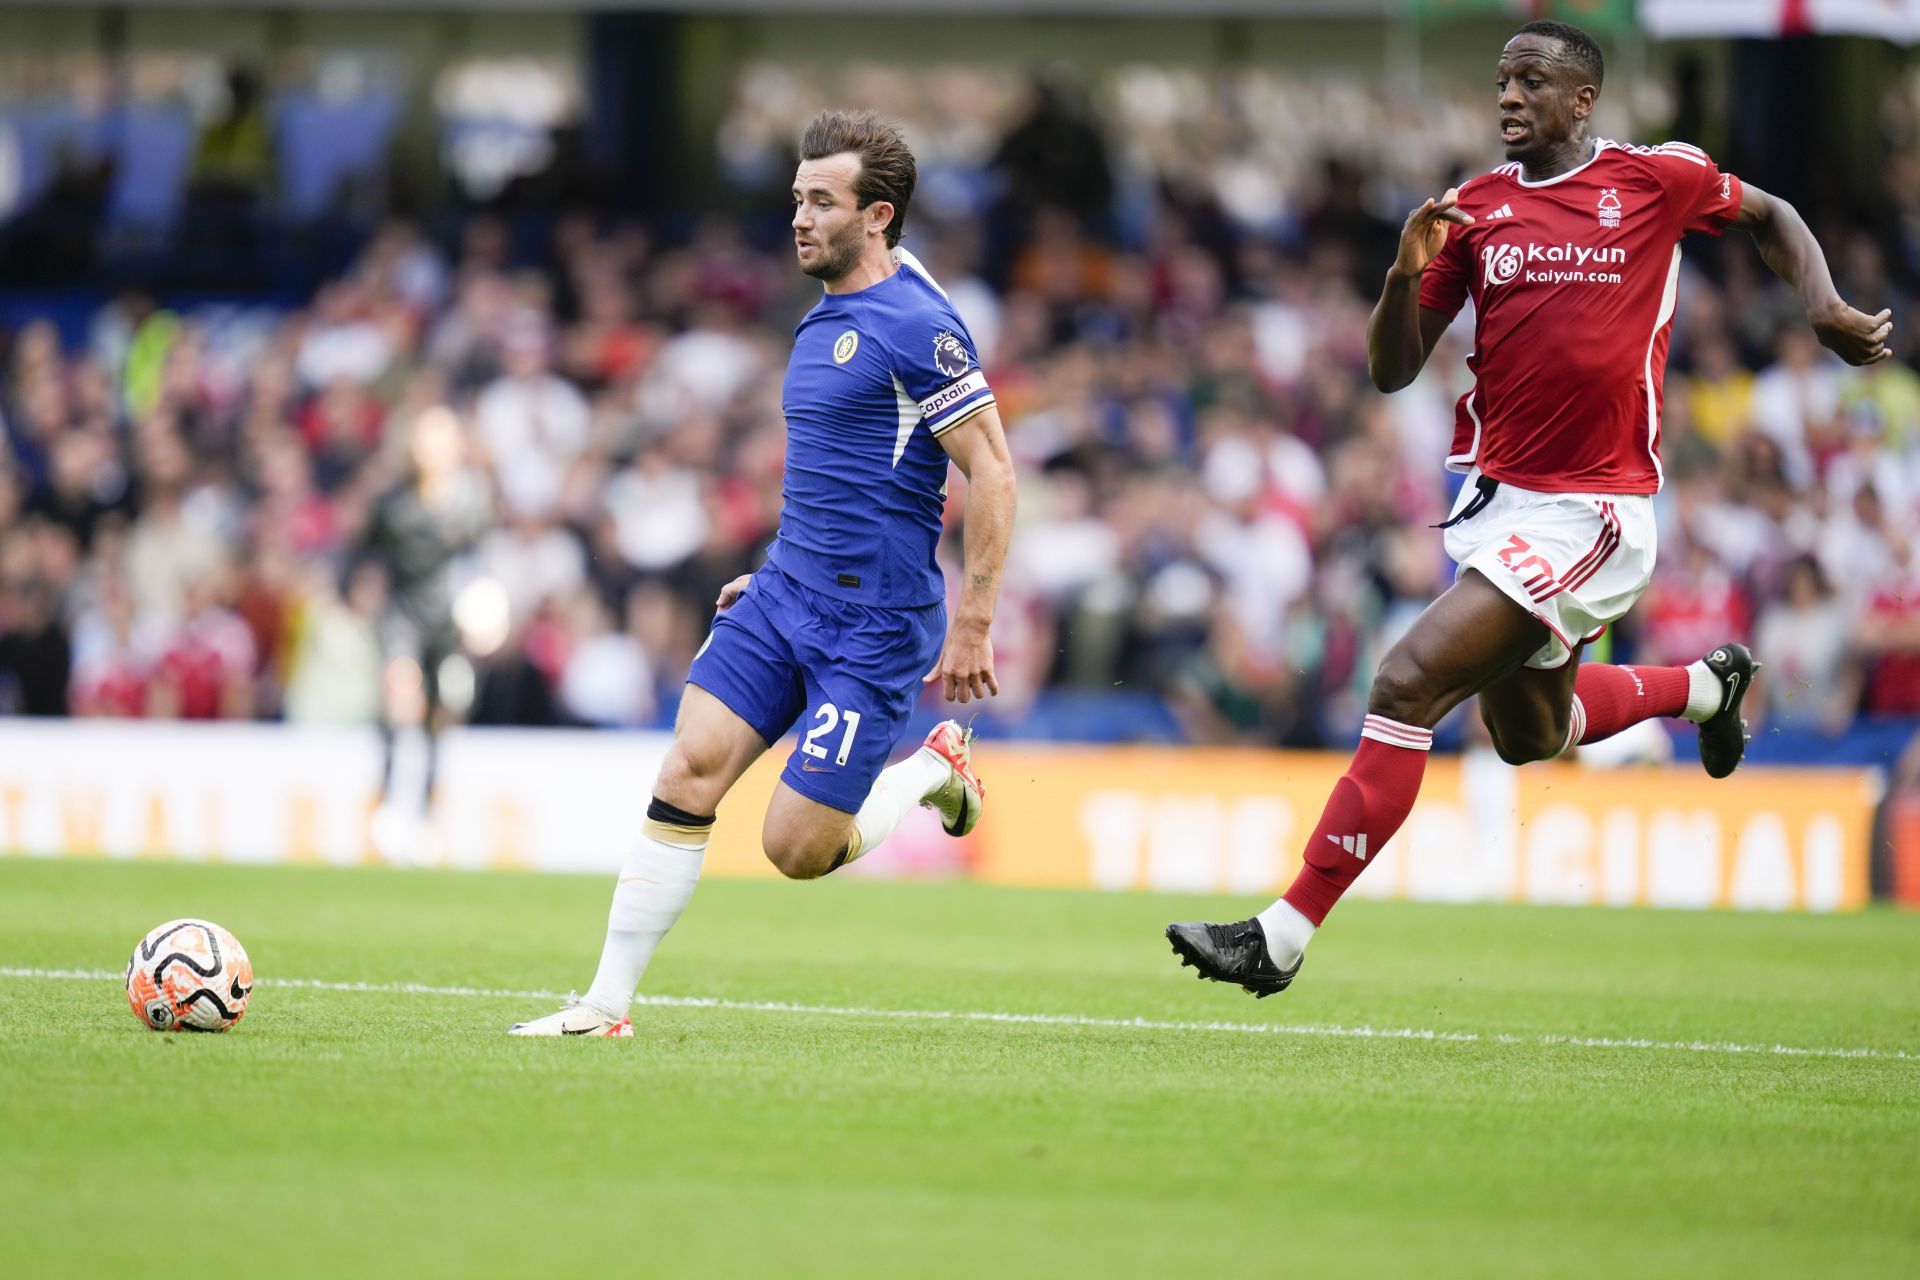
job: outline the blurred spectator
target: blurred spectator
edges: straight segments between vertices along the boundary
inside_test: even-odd
[[[1840,399],[1839,415],[1844,427],[1843,437],[1827,471],[1827,487],[1835,502],[1850,501],[1863,486],[1871,486],[1894,510],[1920,511],[1920,376],[1908,365],[1886,361],[1859,370],[1848,380]]]
[[[58,716],[66,713],[70,662],[70,646],[58,615],[59,592],[49,583],[34,576],[18,581],[9,581],[0,592],[0,706],[10,713],[31,716]]]
[[[378,564],[363,561],[352,570],[344,595],[335,590],[330,574],[320,568],[311,572],[291,655],[285,700],[285,719],[301,723],[372,724],[381,716],[381,654],[376,625],[385,601],[386,576]]]
[[[1790,564],[1782,597],[1763,612],[1755,632],[1754,649],[1764,655],[1765,718],[1774,727],[1810,727],[1831,733],[1845,727],[1852,716],[1861,693],[1850,618],[1813,556],[1802,556]]]
[[[155,717],[199,720],[251,718],[254,706],[252,680],[258,655],[251,631],[231,607],[237,576],[232,566],[223,566],[189,583],[179,624],[159,642],[159,651],[148,681],[148,713]]]
[[[53,441],[48,475],[29,501],[28,512],[68,531],[82,551],[90,549],[96,527],[103,518],[121,509],[127,498],[127,476],[119,466],[110,430],[103,426],[90,427],[79,423]]]
[[[1169,684],[1172,706],[1190,740],[1197,743],[1259,745],[1289,738],[1297,708],[1293,705],[1298,689],[1287,661],[1275,659],[1271,642],[1252,646],[1236,612],[1222,606],[1211,621],[1206,644],[1180,667]]]
[[[191,179],[196,188],[256,195],[265,187],[270,159],[270,127],[262,101],[262,85],[259,75],[248,67],[230,67],[223,84],[224,93],[215,115],[202,127],[193,159]]]
[[[1887,715],[1920,715],[1920,559],[1910,542],[1903,542],[1896,553],[1894,570],[1869,598],[1860,633],[1862,648],[1870,660],[1864,709],[1872,713]]]
[[[481,392],[474,409],[477,436],[488,452],[507,509],[533,518],[551,514],[559,500],[563,476],[574,458],[586,447],[589,431],[589,404],[575,386],[552,372],[549,325],[542,315],[522,311],[509,322],[504,333],[504,372]]]
[[[257,254],[261,238],[261,206],[273,174],[273,127],[260,74],[250,67],[232,66],[214,85],[216,98],[200,128],[185,175],[184,209],[178,219],[178,257],[204,279],[223,287],[245,286],[258,279]],[[144,200],[164,209],[156,176],[140,183]]]
[[[642,571],[663,571],[678,565],[706,543],[709,529],[706,508],[702,500],[700,478],[687,469],[673,464],[661,450],[651,450],[637,456],[632,465],[607,482],[604,499],[618,551],[628,564]]]
[[[1837,509],[1829,518],[1818,543],[1818,553],[1830,579],[1837,583],[1843,596],[1858,605],[1869,592],[1896,572],[1902,549],[1914,535],[1920,512],[1908,510],[1902,519],[1889,511],[1876,489],[1865,486],[1856,492],[1851,503]]]
[[[1023,223],[1042,210],[1055,210],[1071,214],[1087,231],[1102,231],[1111,205],[1114,186],[1105,137],[1092,121],[1083,85],[1065,68],[1055,68],[1035,77],[1029,88],[1030,99],[1026,115],[1003,138],[990,166],[1003,175],[1009,216]]]
[[[217,569],[224,553],[218,532],[187,511],[185,504],[193,463],[171,420],[157,416],[141,426],[138,434],[145,439],[135,447],[139,450],[140,511],[129,538],[126,552],[128,581],[141,614],[169,624],[184,615],[189,587],[207,580]]]
[[[1657,571],[1654,582],[1638,606],[1643,661],[1663,665],[1686,665],[1730,636],[1751,635],[1751,611],[1747,593],[1737,579],[1703,547],[1695,546],[1687,551],[1681,566]]]
[[[480,539],[475,559],[475,571],[502,584],[512,617],[531,618],[551,599],[570,597],[586,582],[586,556],[578,538],[571,530],[546,518],[517,511],[504,512],[503,523]]]
[[[362,289],[349,281],[327,285],[315,300],[312,319],[297,351],[296,368],[303,383],[309,388],[370,384],[388,369],[396,353],[393,332]]]
[[[604,603],[591,591],[576,592],[571,607],[574,614],[571,630],[576,642],[566,658],[559,689],[561,702],[571,716],[584,723],[605,727],[624,727],[646,723],[655,709],[653,673],[644,647],[629,628],[615,630]]]
[[[1752,389],[1752,424],[1778,446],[1784,459],[1786,476],[1796,488],[1805,489],[1815,479],[1817,464],[1833,451],[1837,438],[1839,399],[1846,368],[1822,349],[1810,328],[1797,322],[1782,328],[1775,343],[1776,360],[1755,378]]]
[[[75,715],[138,718],[147,715],[149,683],[164,637],[155,619],[140,620],[135,611],[133,597],[123,583],[110,579],[104,586],[96,607],[82,614],[75,624],[69,710]]]
[[[1738,364],[1735,346],[1723,336],[1711,332],[1703,337],[1694,354],[1692,375],[1686,381],[1685,405],[1694,433],[1718,453],[1727,451],[1754,422],[1753,408],[1755,376]]]

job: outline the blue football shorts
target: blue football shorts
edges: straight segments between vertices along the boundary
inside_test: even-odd
[[[708,691],[748,723],[771,746],[797,726],[799,739],[781,778],[800,794],[838,811],[858,812],[914,709],[925,676],[938,661],[945,634],[945,604],[895,610],[856,604],[814,591],[770,563],[754,574],[746,590],[715,622],[691,668],[687,682]]]

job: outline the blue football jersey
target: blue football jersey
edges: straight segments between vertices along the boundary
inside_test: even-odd
[[[871,606],[905,608],[943,602],[946,594],[934,554],[942,523],[948,459],[936,438],[995,403],[968,332],[944,293],[911,254],[896,249],[898,271],[859,293],[825,295],[799,324],[782,393],[788,435],[780,526],[768,557],[791,577],[824,594]]]

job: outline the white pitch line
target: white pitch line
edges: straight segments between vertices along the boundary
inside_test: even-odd
[[[1185,1021],[961,1010],[909,1010],[640,994],[634,1003],[641,1006],[899,1020],[966,1022],[1174,1032],[1196,1032],[1497,1045],[1615,1049],[1824,1058],[1920,1061],[1920,1053],[1864,1047],[1816,1047],[1700,1040],[1684,1041],[1554,1034],[1521,1034],[1362,1026]],[[342,982],[300,978],[261,979],[259,986],[326,991],[542,1001],[565,1000],[565,992],[400,983]],[[120,981],[125,975],[111,970],[0,967],[0,978],[88,981]]]

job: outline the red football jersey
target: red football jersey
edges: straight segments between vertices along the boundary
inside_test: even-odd
[[[1645,148],[1600,140],[1592,160],[1555,178],[1529,183],[1519,162],[1506,164],[1461,186],[1458,203],[1476,222],[1451,228],[1447,243],[1423,275],[1419,304],[1453,317],[1470,295],[1476,306],[1474,353],[1467,359],[1476,384],[1458,403],[1449,467],[1461,472],[1475,465],[1495,480],[1543,492],[1650,494],[1661,486],[1659,451],[1662,386],[1684,234],[1697,231],[1718,235],[1741,209],[1742,185],[1695,146],[1676,142]]]

